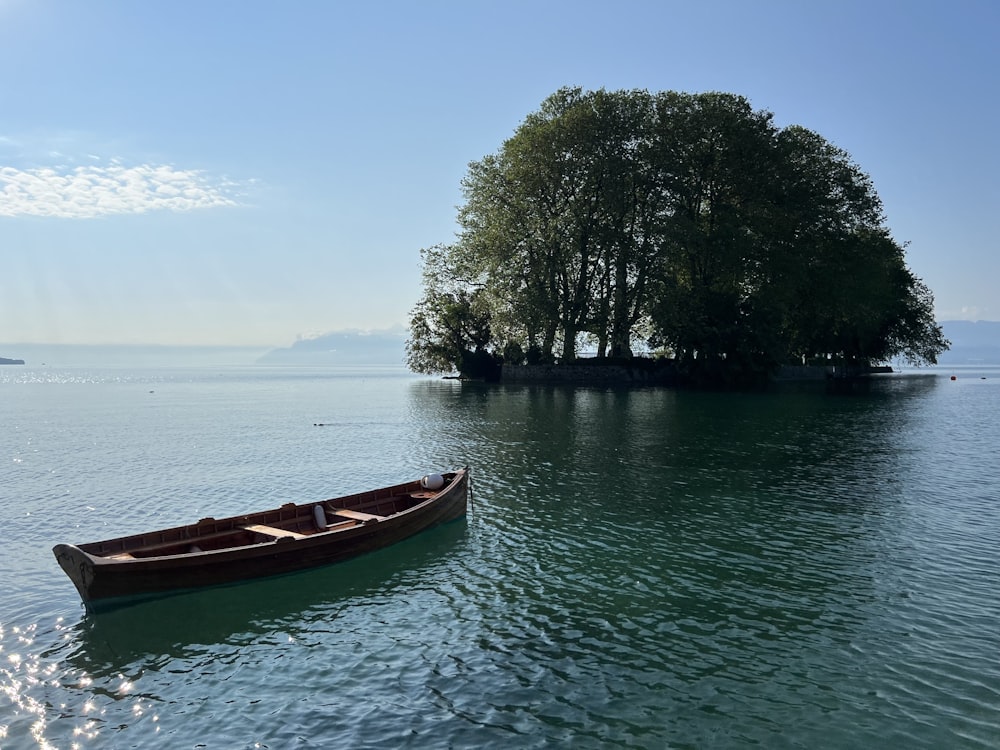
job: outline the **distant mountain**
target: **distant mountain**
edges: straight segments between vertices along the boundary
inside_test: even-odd
[[[289,347],[271,350],[256,360],[258,364],[342,365],[369,364],[403,365],[405,356],[405,343],[407,334],[404,328],[400,327],[395,329],[376,331],[349,330],[332,332],[311,338],[298,340]]]
[[[952,365],[973,365],[1000,364],[1000,321],[940,321],[945,337],[952,342],[951,349],[939,357],[939,364]]]
[[[10,344],[0,343],[0,347],[6,352],[16,352],[31,367],[94,367],[111,366],[164,367],[214,365],[250,365],[267,348],[263,347],[231,346],[129,345],[92,345],[24,343]]]
[[[400,326],[393,329],[377,331],[344,330],[296,341],[290,347],[269,349],[265,347],[231,346],[117,345],[86,345],[26,343],[8,344],[0,341],[0,351],[17,354],[25,360],[0,359],[0,364],[19,364],[25,361],[32,366],[64,367],[69,366],[174,366],[279,364],[300,365],[404,365],[407,330]]]
[[[392,329],[376,331],[344,330],[296,341],[290,347],[273,349],[256,360],[260,364],[294,364],[307,365],[370,364],[403,365],[405,358],[405,343],[408,333],[402,326]],[[1000,321],[940,321],[944,334],[952,343],[952,347],[939,358],[939,363],[946,365],[966,365],[1000,364]]]

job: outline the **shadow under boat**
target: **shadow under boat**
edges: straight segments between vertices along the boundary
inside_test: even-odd
[[[248,642],[279,629],[295,634],[318,620],[333,620],[343,608],[409,592],[416,584],[432,580],[436,568],[456,565],[455,551],[466,537],[467,520],[463,517],[381,550],[335,564],[282,575],[205,588],[182,590],[117,607],[100,609],[88,608],[75,628],[78,644],[70,661],[89,673],[116,669],[139,660],[183,657],[197,646]]]

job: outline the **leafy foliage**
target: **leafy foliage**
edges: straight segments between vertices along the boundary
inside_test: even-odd
[[[425,294],[411,313],[410,338],[405,346],[408,366],[415,372],[428,373],[452,372],[456,370],[463,376],[493,380],[499,378],[499,359],[488,350],[492,337],[489,313],[483,303],[483,294],[481,289],[453,276],[453,248],[439,246],[423,251]]]
[[[928,288],[906,268],[903,248],[885,229],[881,203],[869,179],[847,154],[803,127],[776,128],[771,113],[754,110],[745,98],[725,93],[687,94],[564,88],[549,97],[494,154],[471,164],[463,183],[465,202],[459,211],[460,232],[456,244],[424,250],[424,296],[412,312],[409,366],[421,372],[494,370],[500,361],[573,362],[581,341],[591,341],[600,357],[630,357],[634,345],[663,348],[695,380],[744,381],[764,377],[779,364],[822,358],[860,364],[881,362],[901,356],[915,363],[933,363],[948,344],[933,319],[933,298]]]

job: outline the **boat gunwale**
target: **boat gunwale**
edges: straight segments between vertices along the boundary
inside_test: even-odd
[[[395,525],[401,520],[441,501],[462,484],[460,480],[469,470],[465,468],[442,474],[452,479],[442,489],[408,508],[384,517],[380,520],[367,522],[356,521],[352,524],[331,524],[331,528],[311,533],[300,538],[294,538],[291,530],[280,529],[289,535],[221,548],[161,555],[131,556],[132,551],[140,551],[162,544],[152,543],[100,556],[84,548],[125,541],[150,534],[190,530],[205,522],[217,524],[233,523],[234,527],[210,534],[238,534],[244,532],[255,533],[243,527],[257,524],[255,517],[284,509],[294,509],[308,512],[317,505],[324,505],[335,514],[337,507],[329,504],[389,491],[397,491],[386,496],[385,500],[408,495],[407,488],[421,489],[420,479],[356,493],[307,503],[288,503],[264,510],[217,519],[213,518],[202,519],[194,523],[136,534],[84,543],[83,545],[61,544],[56,547],[70,547],[87,557],[95,566],[108,567],[127,566],[131,567],[175,561],[182,567],[212,558],[217,559],[230,555],[237,557],[256,557],[245,553],[251,550],[264,554],[272,554],[272,548],[280,545],[284,551],[327,543],[336,535],[347,537],[375,533],[386,524]],[[167,545],[194,543],[209,536],[205,535],[163,542]],[[128,553],[129,557],[117,556]]]

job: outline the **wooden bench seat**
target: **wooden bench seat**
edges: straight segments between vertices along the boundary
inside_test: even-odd
[[[283,529],[259,524],[248,524],[241,527],[248,531],[276,537],[289,537],[293,539],[304,539],[307,535]]]
[[[365,522],[370,521],[380,521],[385,519],[386,517],[368,513],[346,509],[337,509],[330,511],[335,515],[356,520]]]
[[[188,547],[182,551],[169,553],[172,556],[178,554],[185,554],[204,551],[199,547],[199,543],[209,542],[244,532],[257,533],[279,539],[283,538],[297,540],[305,538],[309,535],[261,524],[247,524],[236,526],[230,529],[223,530],[192,537],[164,541],[136,547],[129,551],[101,553],[92,553],[107,559],[123,560],[136,559],[154,556],[163,550]]]

